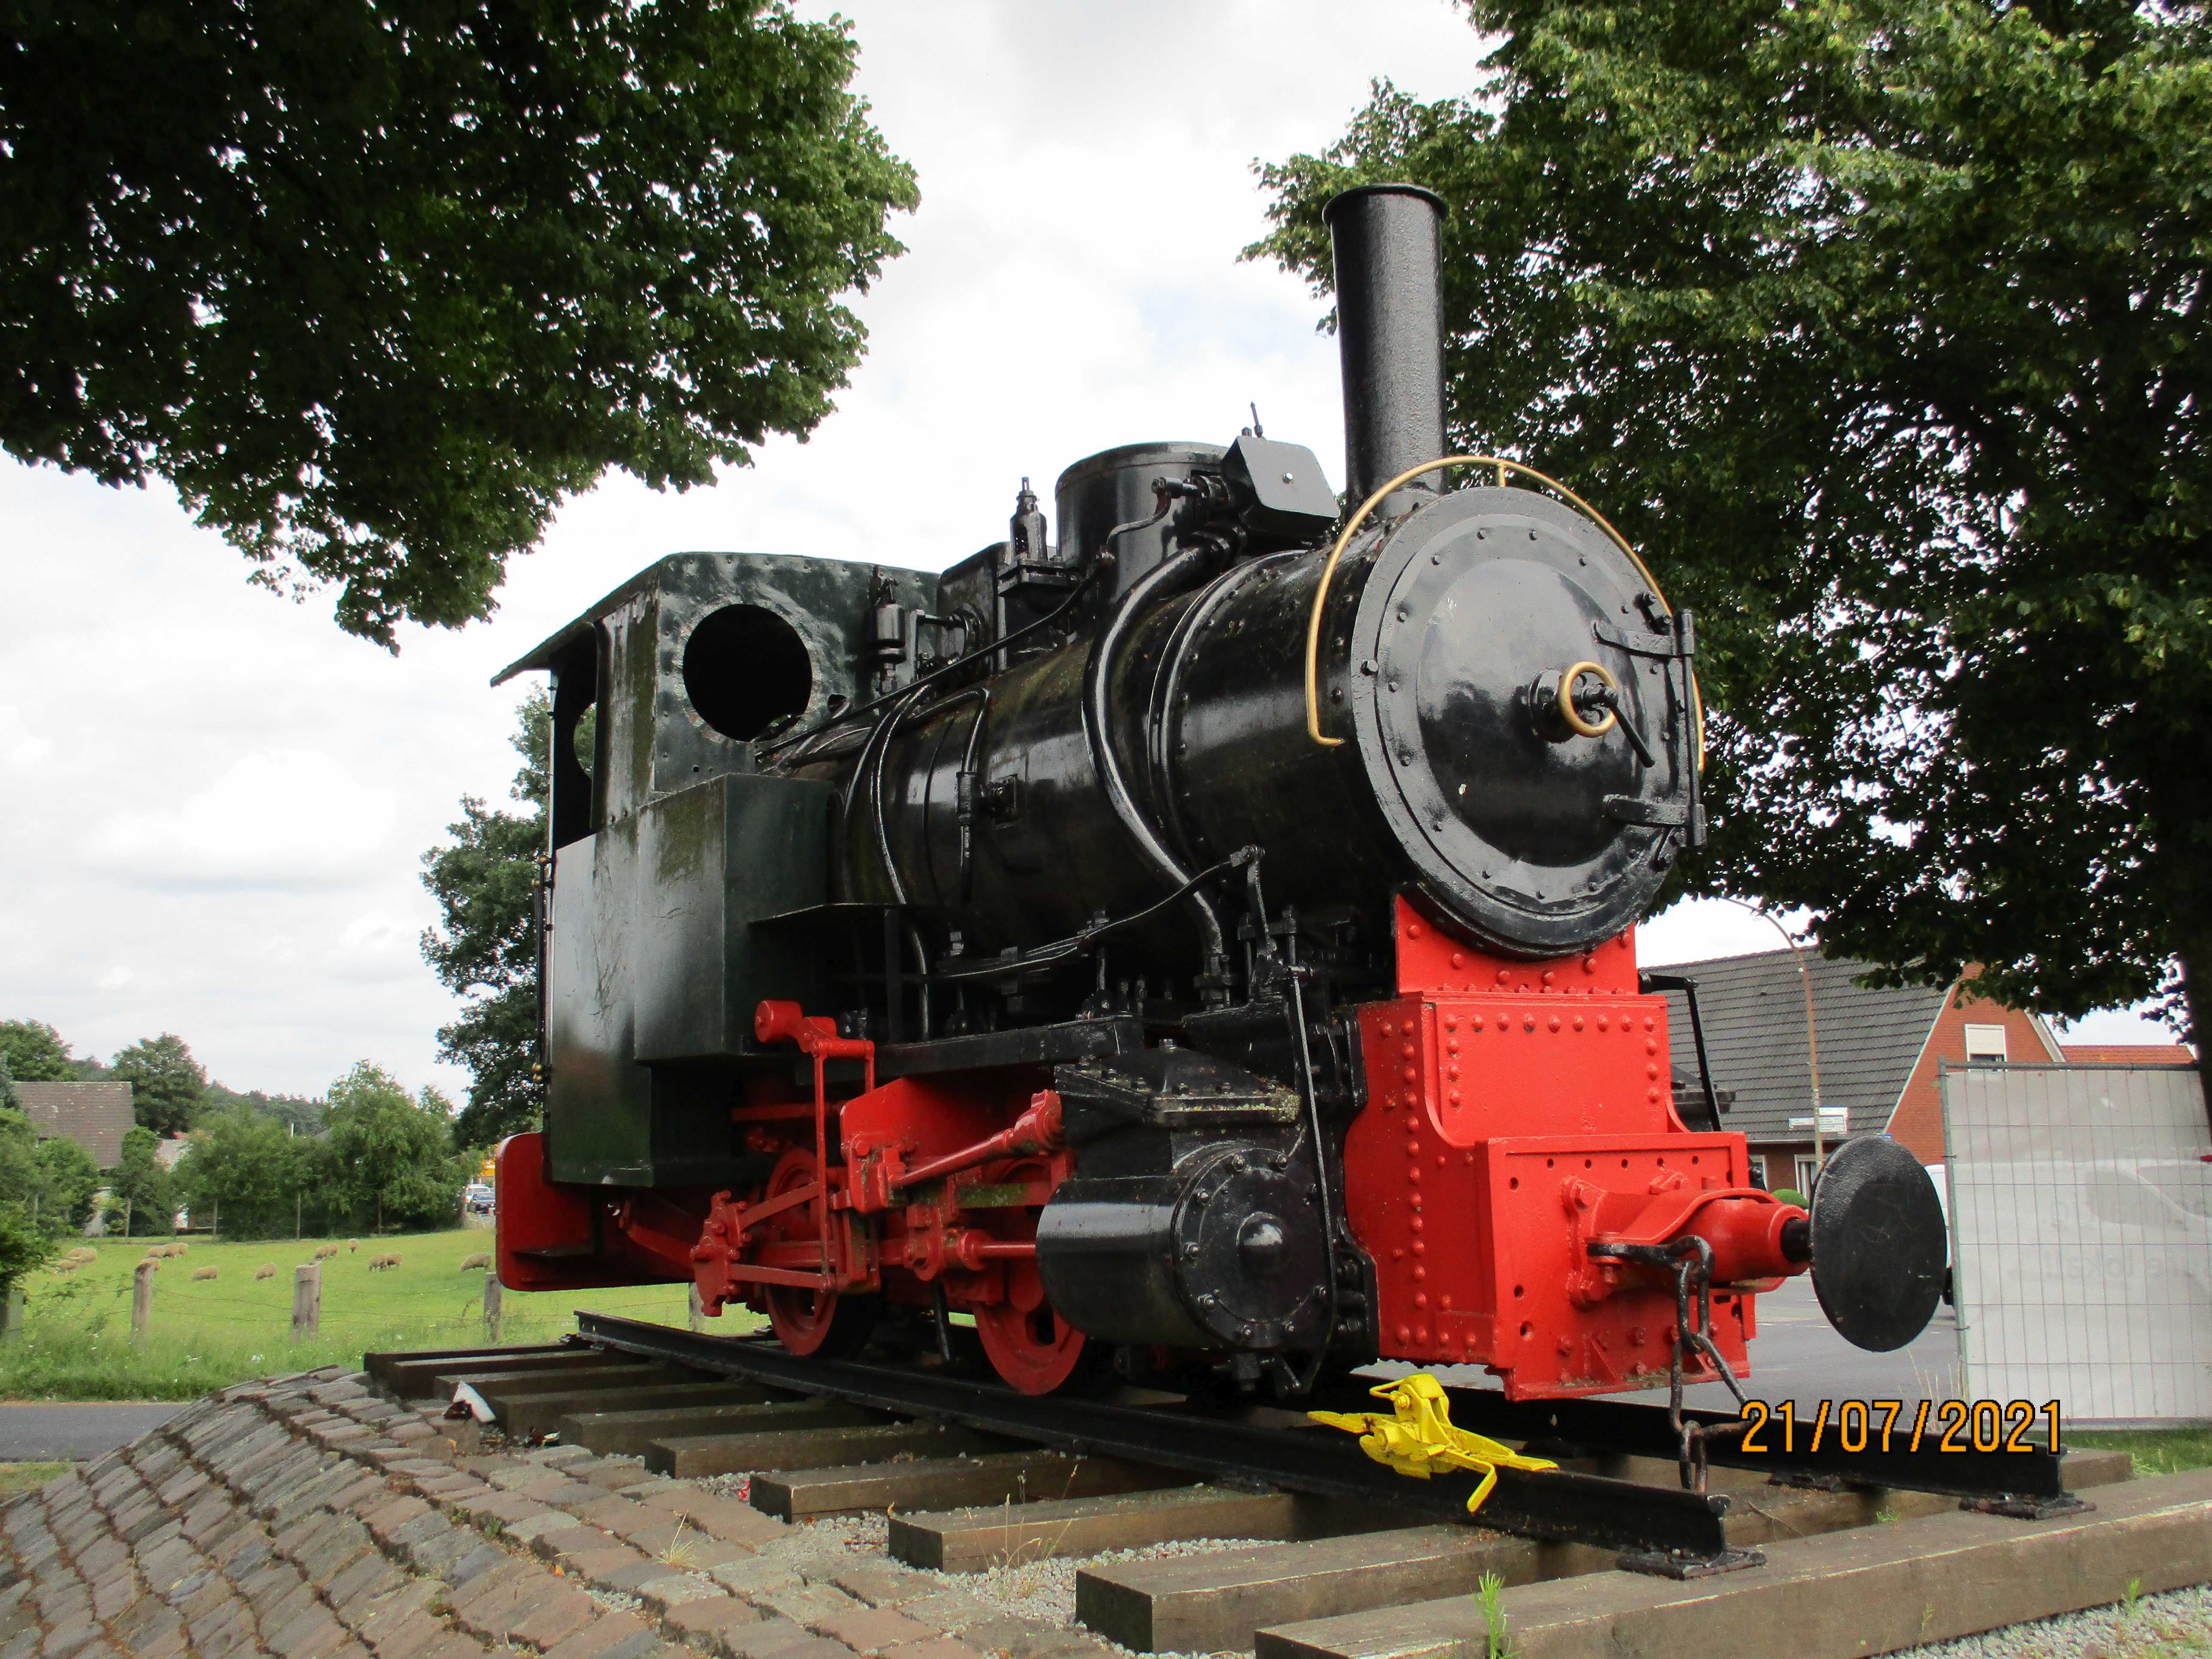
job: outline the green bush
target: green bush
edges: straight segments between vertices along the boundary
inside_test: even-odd
[[[216,1114],[194,1132],[174,1173],[178,1191],[197,1225],[204,1220],[219,1225],[225,1237],[250,1239],[291,1235],[296,1226],[311,1221],[319,1232],[327,1220],[327,1152],[317,1139],[294,1135],[283,1121],[242,1105]]]

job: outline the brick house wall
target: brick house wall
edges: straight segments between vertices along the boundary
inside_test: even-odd
[[[2017,1063],[2064,1064],[2066,1057],[2045,1025],[2033,1015],[1976,997],[1972,984],[1978,970],[1971,968],[1947,1000],[1932,1024],[1918,1059],[1887,1124],[1887,1132],[1925,1164],[1942,1164],[1946,1157],[1938,1075],[1939,1063],[1962,1065],[1968,1060],[1968,1027],[1996,1027],[2004,1032],[2005,1059]]]

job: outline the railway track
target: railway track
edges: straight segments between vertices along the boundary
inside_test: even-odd
[[[448,1398],[463,1381],[476,1389],[512,1439],[558,1438],[599,1453],[638,1455],[655,1472],[678,1477],[749,1473],[753,1507],[789,1522],[888,1510],[890,1554],[908,1567],[961,1571],[1204,1538],[1277,1540],[1257,1547],[1085,1566],[1077,1578],[1077,1616],[1093,1630],[1138,1651],[1248,1648],[1260,1624],[1363,1612],[1474,1590],[1486,1572],[1516,1584],[1620,1567],[1692,1578],[1759,1562],[1762,1544],[1972,1506],[2027,1516],[2081,1510],[2067,1488],[2125,1476],[2094,1458],[1893,1453],[1881,1462],[1801,1447],[1768,1460],[1716,1443],[1711,1492],[1686,1492],[1676,1479],[1674,1431],[1664,1409],[1595,1401],[1515,1407],[1486,1390],[1451,1389],[1454,1421],[1498,1438],[1535,1443],[1564,1465],[1554,1471],[1504,1470],[1473,1526],[1465,1509],[1474,1476],[1407,1480],[1369,1460],[1351,1437],[1272,1406],[1220,1413],[1131,1389],[1108,1401],[1029,1397],[951,1374],[794,1358],[770,1340],[721,1338],[586,1313],[577,1338],[543,1349],[369,1355],[369,1373],[398,1399]],[[1312,1403],[1333,1409],[1370,1409],[1374,1403],[1350,1385]]]

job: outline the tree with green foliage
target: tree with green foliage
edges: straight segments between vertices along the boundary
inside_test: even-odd
[[[295,1136],[280,1119],[247,1107],[234,1107],[214,1115],[193,1132],[173,1171],[178,1192],[197,1225],[204,1216],[227,1237],[248,1238],[291,1234],[301,1211],[297,1206],[317,1175],[320,1149],[314,1140]]]
[[[11,1201],[0,1201],[0,1300],[25,1275],[39,1268],[52,1258],[59,1248],[52,1233],[33,1222],[22,1206]]]
[[[1713,850],[1683,881],[1809,910],[1825,949],[1883,964],[1876,981],[1948,982],[1971,961],[1987,965],[1978,989],[2069,1017],[2160,993],[2201,1039],[2212,1039],[2212,773],[2182,758],[2212,742],[2212,13],[2201,0],[2147,7],[2115,0],[1471,0],[1471,21],[1492,39],[1479,89],[1425,105],[1383,83],[1335,149],[1262,168],[1276,229],[1255,249],[1328,286],[1323,202],[1348,184],[1410,178],[1443,195],[1452,444],[1525,459],[1601,505],[1644,550],[1674,602],[1696,608],[1709,720]]]
[[[494,810],[475,797],[463,799],[460,819],[448,827],[452,842],[424,854],[422,881],[439,904],[444,927],[425,930],[422,951],[441,979],[465,1003],[459,1017],[439,1032],[441,1055],[469,1068],[473,1080],[455,1133],[463,1146],[488,1146],[541,1121],[545,1091],[535,1069],[538,1055],[537,860],[545,849],[550,727],[550,702],[543,690],[536,690],[521,703],[513,745],[522,759],[510,794],[530,809],[521,813]]]
[[[70,1054],[69,1047],[52,1026],[33,1020],[0,1021],[0,1059],[4,1060],[12,1077],[18,1082],[78,1081],[78,1063]]]
[[[91,1154],[66,1137],[56,1135],[41,1139],[36,1150],[40,1199],[36,1212],[41,1221],[57,1230],[79,1233],[91,1216],[103,1178]]]
[[[133,1126],[123,1137],[118,1167],[110,1174],[106,1215],[108,1229],[130,1237],[170,1234],[174,1229],[175,1191],[172,1172],[162,1167],[157,1157],[161,1138],[143,1126]]]
[[[21,1099],[16,1089],[14,1077],[5,1051],[0,1051],[0,1109],[20,1110]]]
[[[320,1128],[325,1107],[325,1102],[301,1096],[283,1095],[272,1096],[258,1090],[239,1092],[210,1079],[203,1095],[201,1109],[204,1115],[244,1109],[264,1115],[297,1133],[310,1133]]]
[[[58,1234],[79,1229],[90,1214],[94,1194],[101,1183],[100,1173],[88,1153],[64,1137],[40,1138],[21,1111],[0,1109],[0,1201],[18,1206],[30,1219],[48,1231]]]
[[[131,1085],[134,1115],[138,1124],[165,1138],[190,1129],[206,1091],[206,1074],[179,1036],[166,1033],[127,1047],[117,1054],[109,1075]]]
[[[0,64],[0,447],[118,484],[161,476],[275,586],[337,583],[340,626],[390,646],[400,620],[451,626],[487,615],[508,556],[533,544],[561,501],[618,466],[658,488],[706,483],[773,434],[810,432],[860,356],[866,331],[839,296],[866,289],[900,248],[887,220],[918,202],[915,182],[848,90],[857,52],[848,23],[798,20],[784,0],[662,0],[639,5],[446,6],[424,0],[336,0],[289,7],[209,0],[82,0],[11,8]]]
[[[331,1088],[326,1140],[332,1200],[378,1232],[392,1226],[428,1227],[451,1224],[459,1215],[461,1190],[468,1176],[469,1164],[454,1149],[451,1104],[428,1087],[412,1100],[393,1078],[365,1060]]]

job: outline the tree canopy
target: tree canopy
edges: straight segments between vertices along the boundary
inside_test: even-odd
[[[94,1194],[101,1184],[100,1175],[90,1155],[68,1139],[58,1136],[40,1138],[21,1111],[0,1109],[0,1202],[15,1205],[40,1227],[55,1233],[80,1228],[91,1213]]]
[[[2182,759],[2212,739],[2212,576],[2203,524],[2212,501],[2207,260],[2212,244],[2212,19],[2202,0],[2144,7],[2116,0],[1472,0],[1471,21],[1495,36],[1480,87],[1425,105],[1382,83],[1336,148],[1262,168],[1277,228],[1257,249],[1328,285],[1323,201],[1348,184],[1409,178],[1443,195],[1450,416],[1455,445],[1523,458],[1596,501],[1649,554],[1673,601],[1696,608],[1711,715],[1712,852],[1688,882],[1811,910],[1825,949],[1886,964],[1885,978],[1945,981],[1977,960],[1988,993],[2064,1016],[2164,992],[2212,1031],[2212,776]]]
[[[0,1295],[22,1276],[49,1261],[59,1249],[52,1233],[33,1222],[19,1204],[0,1201]]]
[[[210,1116],[194,1133],[174,1172],[179,1194],[197,1224],[203,1215],[228,1237],[248,1237],[289,1234],[303,1216],[300,1201],[325,1173],[326,1153],[316,1140],[291,1134],[283,1120],[246,1107],[234,1107]],[[315,1206],[319,1221],[325,1206]]]
[[[898,252],[888,216],[918,202],[914,179],[848,90],[857,49],[848,23],[799,21],[782,0],[651,0],[651,3],[498,6],[483,0],[80,0],[11,8],[0,54],[0,447],[118,484],[164,477],[274,586],[336,583],[340,626],[389,645],[401,619],[452,626],[488,614],[507,556],[534,544],[559,501],[618,466],[658,488],[705,483],[772,434],[810,432],[861,353],[865,331],[839,296],[866,287]]]
[[[332,1197],[362,1223],[374,1227],[449,1224],[458,1217],[461,1189],[469,1176],[469,1162],[453,1150],[450,1106],[428,1087],[412,1099],[394,1079],[364,1060],[330,1091],[327,1146]]]
[[[0,1021],[0,1051],[14,1079],[19,1082],[73,1081],[79,1079],[78,1064],[54,1027],[35,1020]]]
[[[135,1126],[124,1133],[118,1165],[108,1183],[109,1199],[106,1212],[110,1228],[120,1228],[126,1236],[171,1233],[174,1228],[175,1187],[173,1173],[161,1166],[158,1156],[161,1137],[143,1126]]]
[[[460,819],[448,827],[453,842],[423,854],[423,883],[438,902],[444,927],[425,930],[421,948],[440,979],[465,1002],[459,1016],[439,1032],[442,1056],[470,1068],[473,1081],[455,1132],[463,1145],[488,1146],[540,1121],[545,1092],[533,1069],[538,1058],[537,858],[545,848],[550,724],[549,700],[541,688],[522,702],[513,744],[521,759],[511,796],[531,809],[523,814],[495,810],[473,797],[463,799]]]
[[[237,1092],[210,1079],[203,1095],[201,1108],[203,1115],[234,1110],[244,1110],[267,1117],[287,1128],[304,1133],[320,1128],[326,1103],[303,1096],[269,1094],[260,1089]]]
[[[181,1133],[191,1127],[206,1092],[206,1074],[180,1036],[167,1033],[132,1044],[117,1053],[108,1075],[131,1085],[134,1115],[138,1124],[163,1137]]]

